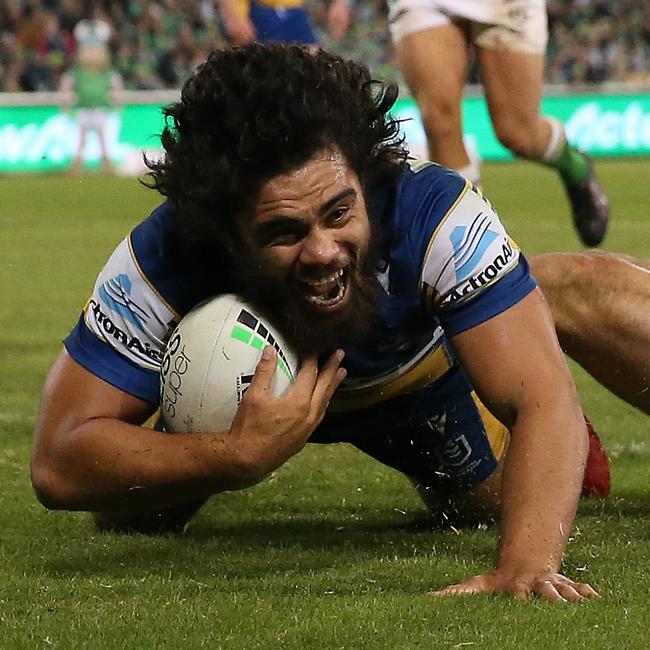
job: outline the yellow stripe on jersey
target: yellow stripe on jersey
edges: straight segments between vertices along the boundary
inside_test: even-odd
[[[357,387],[343,387],[336,391],[328,409],[330,413],[337,414],[349,412],[357,409],[371,406],[396,396],[422,388],[431,384],[444,375],[451,367],[452,363],[443,345],[439,344],[428,354],[407,370],[400,373],[399,369],[395,372],[390,373],[385,377],[385,381],[375,382],[370,385],[361,385]]]
[[[292,9],[297,8],[303,6],[303,0],[256,0],[258,3],[268,7],[279,9]]]
[[[82,312],[84,316],[84,321],[86,328],[89,332],[91,334],[104,343],[108,343],[105,337],[100,334],[102,333],[96,332],[89,327],[85,320],[87,316],[91,301],[93,300],[91,296],[86,302],[83,308]]]
[[[494,416],[480,400],[473,390],[471,396],[478,410],[486,431],[487,437],[493,454],[498,463],[502,459],[507,449],[510,438],[510,430]]]
[[[439,295],[437,291],[432,287],[426,283],[422,282],[422,287],[424,290],[424,307],[430,315],[435,314],[434,308],[436,304],[439,299]]]
[[[141,426],[148,429],[154,429],[161,415],[161,411],[159,407]]]
[[[475,192],[489,207],[489,208],[493,210],[493,208],[489,200],[484,195],[482,191],[482,188],[477,184],[472,184],[472,188]]]

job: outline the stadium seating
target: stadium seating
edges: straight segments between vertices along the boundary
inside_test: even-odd
[[[228,45],[215,0],[196,2],[184,0],[98,0],[93,4],[110,28],[109,44],[115,69],[121,74],[127,89],[157,89],[178,87],[211,48]],[[550,38],[547,61],[547,82],[575,84],[614,81],[650,83],[650,4],[645,0],[594,0],[579,2],[572,0],[548,0]],[[75,26],[88,15],[88,3],[80,0],[7,0],[0,4],[0,91],[41,91],[56,90],[60,76],[71,63],[76,49]],[[357,18],[348,36],[340,43],[330,42],[322,29],[323,45],[343,55],[365,61],[377,76],[399,81],[400,77],[394,66],[386,26],[385,0],[357,0],[355,7]],[[316,24],[322,26],[324,22],[324,0],[307,0]]]

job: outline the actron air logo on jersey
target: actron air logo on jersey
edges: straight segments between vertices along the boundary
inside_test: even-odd
[[[490,218],[481,211],[469,226],[456,226],[449,237],[454,250],[453,259],[457,280],[459,281],[470,275],[494,240],[498,237],[498,233],[489,229]]]
[[[504,232],[500,233],[489,229],[490,219],[480,212],[469,227],[457,226],[452,232],[450,236],[454,250],[453,260],[458,284],[446,295],[441,304],[447,307],[460,304],[478,293],[511,270],[517,263],[519,251],[515,244]]]
[[[132,300],[131,296],[132,290],[132,282],[126,274],[120,274],[105,282],[100,286],[98,292],[103,303],[107,306],[109,310],[120,315],[125,320],[130,323],[140,331],[144,331],[143,324],[148,318],[146,312]]]

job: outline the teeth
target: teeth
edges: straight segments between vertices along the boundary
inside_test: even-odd
[[[345,286],[341,281],[338,286],[338,290],[337,294],[333,298],[329,298],[324,295],[323,296],[317,295],[310,295],[306,298],[311,302],[317,305],[321,305],[325,306],[334,304],[342,299],[345,292]]]
[[[330,306],[340,301],[343,297],[346,290],[346,286],[343,279],[344,271],[340,269],[329,277],[320,279],[318,281],[304,282],[309,286],[315,290],[325,286],[334,284],[336,288],[336,294],[331,296],[331,290],[323,293],[318,293],[306,295],[307,300],[313,304],[319,306]]]
[[[343,276],[343,269],[340,269],[328,277],[313,281],[306,280],[305,283],[310,286],[317,287],[321,285],[337,281]]]

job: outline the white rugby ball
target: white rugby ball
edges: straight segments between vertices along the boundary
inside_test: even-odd
[[[225,294],[211,299],[198,305],[183,318],[170,337],[162,360],[160,380],[161,414],[166,431],[175,433],[194,432],[222,432],[228,430],[244,394],[250,384],[264,347],[269,343],[277,350],[277,366],[271,389],[273,395],[282,396],[292,385],[299,366],[298,356],[278,331],[256,309],[235,295]]]

